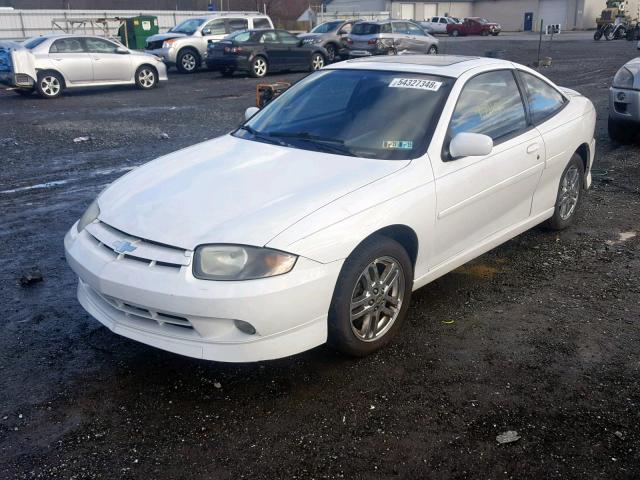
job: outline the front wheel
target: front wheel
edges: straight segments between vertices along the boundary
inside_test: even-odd
[[[176,66],[179,72],[185,74],[194,73],[198,68],[200,63],[200,59],[197,53],[193,50],[189,48],[186,48],[179,52],[177,59]]]
[[[44,98],[50,99],[55,98],[61,95],[63,88],[63,80],[60,74],[56,72],[42,72],[38,74],[36,87],[39,94]]]
[[[332,44],[328,44],[325,48],[327,52],[327,63],[331,63],[335,61],[337,57],[338,53],[336,46]]]
[[[481,32],[481,36],[487,36],[489,35],[489,31],[485,30],[482,30]]]
[[[603,30],[600,28],[599,28],[595,31],[594,36],[594,40],[598,41],[599,40],[602,38],[603,34]]]
[[[267,62],[265,58],[261,56],[257,56],[251,61],[250,71],[250,75],[255,78],[262,78],[267,74],[268,70],[268,66]]]
[[[607,25],[609,26],[605,27],[603,34],[605,38],[605,40],[609,41],[614,39],[615,34],[614,33],[614,27],[611,25]]]
[[[563,172],[560,181],[554,213],[548,223],[551,228],[555,230],[561,230],[570,226],[573,222],[582,200],[584,184],[584,177],[585,173],[582,159],[578,154],[574,154]]]
[[[437,46],[433,45],[431,45],[426,53],[432,55],[436,55],[438,52]]]
[[[491,35],[494,36],[498,36],[500,32],[492,32]]]
[[[413,266],[405,249],[397,242],[385,236],[373,236],[365,241],[348,257],[343,266],[335,288],[329,312],[329,344],[338,350],[349,355],[361,357],[370,354],[386,345],[398,331],[407,314],[413,283]]]
[[[320,69],[324,67],[325,63],[324,57],[320,54],[318,53],[314,53],[311,58],[310,67],[310,71],[315,71]]]
[[[155,69],[149,66],[143,65],[137,69],[135,76],[135,81],[137,88],[144,90],[148,90],[153,88],[157,86],[158,82],[158,77],[157,73]]]

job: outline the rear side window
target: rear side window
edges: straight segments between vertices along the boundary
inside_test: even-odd
[[[526,72],[520,71],[520,75],[526,87],[527,93],[527,99],[532,117],[533,123],[539,123],[553,115],[564,107],[565,101],[564,97],[554,88],[544,81]]]
[[[351,33],[355,35],[371,35],[379,33],[379,25],[370,23],[358,23],[353,26]]]
[[[51,45],[50,49],[50,53],[80,53],[85,52],[79,38],[62,38],[57,40]]]
[[[233,19],[233,18],[228,20],[229,32],[232,32],[246,30],[248,29],[248,20],[246,19]]]
[[[256,29],[268,29],[272,28],[272,27],[268,19],[264,18],[256,18],[254,19],[253,20],[253,28]]]
[[[495,141],[527,128],[527,124],[524,106],[518,87],[513,74],[510,70],[502,70],[480,74],[470,79],[463,88],[452,117],[449,129],[449,134],[451,138],[457,134],[464,132],[479,133],[489,136]]]

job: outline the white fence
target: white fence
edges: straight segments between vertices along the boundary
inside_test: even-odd
[[[52,32],[52,19],[89,19],[122,17],[126,18],[141,15],[152,15],[158,18],[160,32],[164,32],[181,21],[189,17],[203,15],[214,12],[198,11],[174,11],[170,10],[158,11],[124,10],[0,10],[0,39],[22,39]],[[74,33],[95,34],[103,34],[102,30],[93,27],[88,23],[81,27],[75,28]],[[116,36],[118,24],[113,22],[109,27],[108,36]],[[64,20],[58,24],[65,24]]]

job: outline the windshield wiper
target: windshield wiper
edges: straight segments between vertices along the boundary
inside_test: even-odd
[[[339,139],[334,139],[315,135],[308,132],[270,132],[269,135],[275,137],[299,139],[313,144],[330,153],[334,153],[342,155],[354,156],[356,155],[344,146],[344,141]]]
[[[243,125],[239,127],[239,130],[243,130],[248,132],[252,135],[257,139],[272,144],[283,145],[283,142],[282,142],[268,134],[260,132],[251,127],[247,125]]]

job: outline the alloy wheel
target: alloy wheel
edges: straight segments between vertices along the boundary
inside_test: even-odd
[[[399,261],[389,256],[383,256],[376,259],[368,265],[360,275],[353,290],[350,303],[350,323],[353,334],[361,341],[370,342],[377,340],[390,330],[397,318],[401,310],[406,289],[404,271]]]
[[[149,69],[144,69],[139,72],[138,78],[140,85],[144,88],[150,88],[154,86],[155,82],[155,76],[154,72]]]
[[[315,54],[313,57],[312,62],[312,69],[314,70],[318,70],[324,67],[324,61],[323,57],[319,54]]]
[[[266,61],[261,58],[259,58],[255,60],[254,65],[254,71],[256,75],[256,76],[261,77],[265,75],[266,74],[267,64],[266,66]]]
[[[559,203],[559,215],[562,220],[567,220],[573,214],[578,203],[580,192],[580,174],[576,166],[572,165],[566,172],[562,180]]]
[[[41,81],[41,88],[45,95],[50,96],[55,96],[61,91],[61,86],[59,80],[54,76],[44,76]]]
[[[428,53],[429,54],[433,55],[437,54],[437,47],[436,47],[433,45],[429,48]]]
[[[195,69],[196,65],[196,60],[195,56],[191,53],[186,53],[182,56],[181,63],[183,68],[187,71],[191,71]]]

